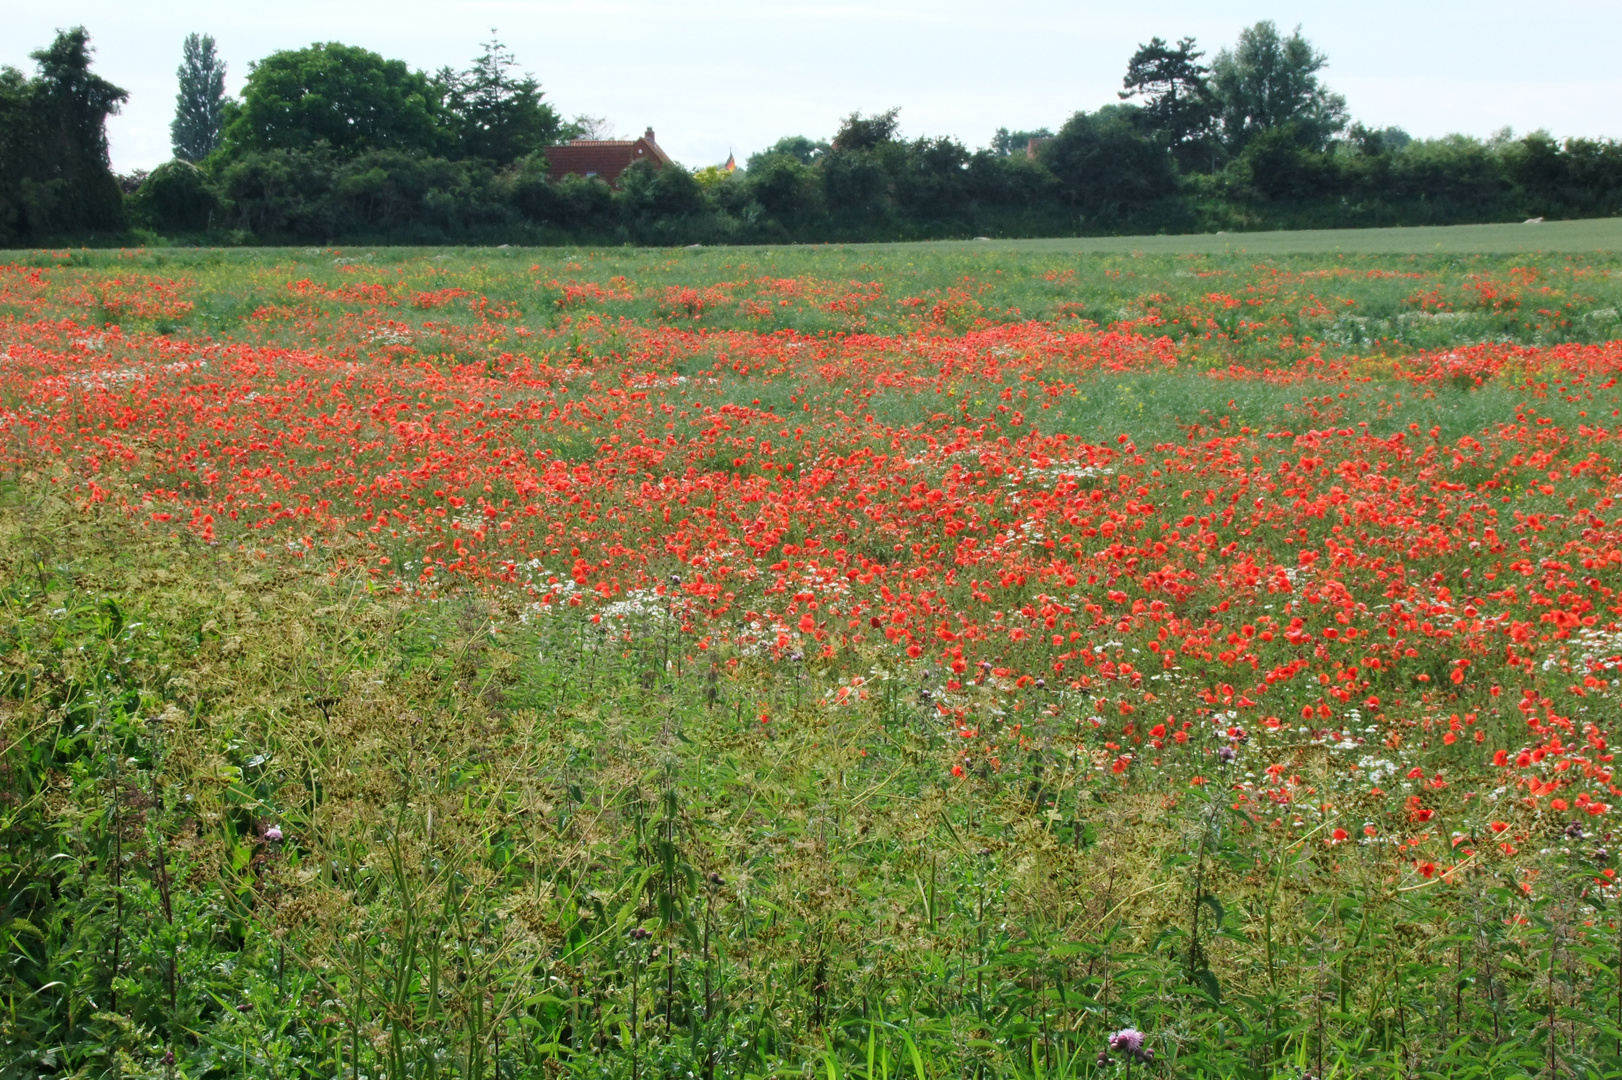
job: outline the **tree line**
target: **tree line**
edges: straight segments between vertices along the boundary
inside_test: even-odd
[[[466,69],[425,73],[367,50],[333,42],[277,52],[252,65],[238,98],[228,98],[212,38],[193,34],[184,44],[172,138],[175,158],[147,174],[115,178],[108,161],[105,121],[128,96],[91,72],[89,36],[77,27],[36,53],[37,74],[0,70],[0,245],[137,240],[217,243],[346,242],[621,242],[652,243],[802,242],[1439,224],[1622,214],[1622,144],[1612,140],[1519,137],[1414,139],[1398,128],[1372,129],[1350,120],[1345,100],[1321,82],[1327,58],[1300,35],[1261,21],[1209,60],[1193,38],[1142,44],[1128,62],[1118,101],[1073,115],[1056,131],[998,131],[985,149],[971,150],[956,138],[902,137],[898,110],[848,115],[829,138],[785,137],[733,172],[638,163],[613,187],[586,177],[548,178],[546,149],[592,131],[591,118],[564,119],[508,50],[493,38]]]

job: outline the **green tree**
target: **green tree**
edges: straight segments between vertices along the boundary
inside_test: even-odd
[[[132,220],[168,235],[201,233],[210,228],[221,211],[220,201],[207,175],[198,167],[182,158],[158,165],[129,199]]]
[[[791,152],[780,152],[775,149],[750,157],[746,173],[746,184],[749,195],[760,207],[764,217],[775,220],[790,230],[802,226],[812,220],[820,209],[821,197],[820,176],[814,167]]]
[[[11,246],[25,235],[27,228],[25,213],[24,166],[33,139],[32,90],[30,80],[19,70],[10,66],[0,69],[0,245]]]
[[[335,164],[330,148],[324,145],[308,149],[279,149],[244,154],[225,163],[210,162],[231,213],[230,226],[266,240],[311,239],[322,240],[336,235],[337,219],[332,203]]]
[[[804,136],[786,136],[781,138],[769,148],[750,157],[745,170],[753,170],[757,161],[762,161],[770,156],[782,156],[791,158],[803,165],[811,165],[830,150],[830,144],[825,141],[815,141]]]
[[[1033,130],[1010,131],[1007,127],[999,127],[991,140],[990,149],[999,156],[1026,155],[1031,139],[1048,139],[1053,137],[1053,132],[1044,126]]]
[[[1247,144],[1243,152],[1228,167],[1226,178],[1253,201],[1285,202],[1298,205],[1319,201],[1333,203],[1340,190],[1341,171],[1337,168],[1338,156],[1303,145],[1292,127],[1288,125],[1258,132]]]
[[[1145,132],[1141,110],[1135,105],[1107,105],[1093,113],[1077,112],[1042,150],[1042,160],[1058,179],[1060,194],[1088,220],[1117,219],[1146,209],[1176,194],[1178,183],[1175,163],[1168,149]]]
[[[626,218],[632,223],[645,225],[661,219],[681,218],[699,213],[704,208],[703,193],[694,177],[685,169],[673,163],[658,167],[651,161],[638,161],[621,173],[619,190],[616,197]]]
[[[928,226],[936,234],[953,232],[954,226],[959,230],[972,213],[973,201],[968,169],[972,155],[959,141],[945,137],[917,139],[906,145],[906,155],[891,166],[891,182],[898,212],[914,226]]]
[[[1210,68],[1199,62],[1204,54],[1196,48],[1194,38],[1184,37],[1173,47],[1157,36],[1139,47],[1130,60],[1119,97],[1123,100],[1143,98],[1143,118],[1146,126],[1171,147],[1183,168],[1215,167],[1215,135],[1217,104],[1210,85]]]
[[[445,70],[437,78],[446,88],[447,105],[456,127],[460,153],[462,157],[486,159],[504,165],[557,142],[564,126],[557,112],[542,100],[544,96],[532,74],[516,74],[517,61],[493,34],[485,49],[468,70],[458,73]]]
[[[172,150],[177,161],[198,162],[212,153],[219,143],[223,121],[225,64],[218,58],[212,36],[193,33],[187,36],[183,45],[183,60],[177,71],[179,87],[176,102],[176,113],[171,125]]]
[[[1367,157],[1399,152],[1414,141],[1412,136],[1401,127],[1391,126],[1380,129],[1371,129],[1359,122],[1353,124],[1347,133],[1347,141],[1356,152]]]
[[[0,73],[0,195],[0,234],[20,240],[118,230],[123,227],[122,194],[110,168],[105,122],[128,97],[126,92],[91,72],[90,36],[82,26],[59,32],[52,45],[30,54],[37,64],[37,75],[31,80],[10,67]]]
[[[839,151],[871,150],[896,139],[899,126],[898,116],[900,111],[898,107],[865,117],[859,112],[853,112],[843,121],[832,142],[832,149]]]
[[[898,107],[866,117],[855,111],[843,120],[832,141],[828,153],[818,158],[815,167],[822,182],[824,201],[837,235],[858,238],[887,234],[894,226],[893,215],[898,174],[904,167],[908,147],[898,139]]]
[[[223,142],[231,153],[280,149],[308,149],[323,142],[343,158],[377,148],[437,153],[447,148],[455,136],[447,124],[442,102],[443,88],[401,61],[389,60],[362,48],[331,42],[275,53],[252,65],[242,91],[241,107],[226,125]]]
[[[1347,118],[1345,99],[1322,86],[1317,75],[1327,64],[1327,58],[1301,36],[1299,26],[1290,37],[1282,37],[1273,21],[1262,21],[1243,31],[1234,49],[1221,51],[1212,64],[1211,87],[1218,104],[1223,134],[1231,149],[1239,151],[1261,132],[1289,128],[1302,147],[1322,151],[1345,126]]]

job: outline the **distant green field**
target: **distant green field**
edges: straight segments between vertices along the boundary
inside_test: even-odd
[[[1281,254],[1348,253],[1371,254],[1430,254],[1434,253],[1503,254],[1526,252],[1589,252],[1622,250],[1622,217],[1553,222],[1333,230],[1318,230],[991,241],[957,241],[873,246],[930,248],[975,247],[1049,253],[1098,253],[1215,254],[1228,253]]]
[[[885,250],[950,251],[956,249],[1060,255],[1071,254],[1247,254],[1270,255],[1347,253],[1380,255],[1564,253],[1606,253],[1622,251],[1622,217],[1549,222],[1358,229],[1337,229],[1108,237],[1068,237],[1013,240],[926,241],[899,243],[804,245],[763,245],[711,249],[721,251],[844,250],[854,252]],[[433,250],[473,253],[491,248],[380,248],[376,245],[349,244],[345,250],[387,250],[418,253]],[[74,250],[74,261],[98,265],[130,254],[107,249],[100,259],[96,251]],[[39,265],[43,251],[0,250],[0,261]],[[147,254],[181,256],[206,249],[139,249]],[[565,245],[558,250],[622,250],[591,245]],[[263,256],[280,250],[299,251],[298,247],[245,249]],[[222,249],[207,249],[217,258]],[[542,250],[513,248],[512,252]]]
[[[0,318],[64,317],[139,326],[201,341],[284,334],[287,345],[301,345],[307,332],[291,321],[265,322],[259,314],[313,301],[308,290],[342,290],[361,281],[386,282],[391,292],[380,302],[396,320],[482,332],[484,310],[412,298],[453,287],[499,308],[512,350],[586,314],[649,325],[762,333],[908,333],[924,327],[960,332],[978,325],[1036,320],[1157,332],[1197,350],[1207,361],[1267,367],[1312,356],[1359,356],[1495,342],[1535,346],[1622,340],[1622,219],[1548,224],[1170,237],[951,243],[678,248],[472,248],[344,247],[103,249],[14,253],[15,264],[49,270],[39,284],[0,282]],[[109,270],[130,290],[156,280],[185,302],[145,317],[106,292]],[[1511,250],[1509,240],[1526,237],[1547,245],[1541,251]],[[348,310],[351,301],[328,299],[322,303]],[[1582,235],[1592,250],[1576,250]]]

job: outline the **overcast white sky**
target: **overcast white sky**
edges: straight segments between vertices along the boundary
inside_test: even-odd
[[[1373,126],[1399,125],[1420,136],[1545,128],[1557,136],[1622,136],[1622,70],[1614,55],[1622,34],[1622,0],[1360,0],[1119,2],[1094,0],[871,0],[867,3],[764,0],[232,0],[0,0],[0,63],[33,69],[27,53],[49,41],[56,28],[83,23],[91,32],[99,73],[131,92],[129,104],[109,125],[115,169],[149,168],[169,157],[169,130],[182,37],[192,31],[212,33],[228,66],[227,91],[237,91],[251,61],[272,51],[330,39],[360,45],[425,70],[465,65],[494,26],[563,114],[605,115],[624,136],[652,126],[671,155],[690,167],[717,163],[733,150],[741,158],[787,134],[829,136],[844,113],[900,106],[903,134],[955,135],[973,148],[986,144],[997,127],[1055,127],[1074,111],[1112,101],[1135,45],[1152,37],[1194,36],[1213,53],[1260,18],[1302,30],[1331,59],[1324,80],[1347,97],[1354,116]]]

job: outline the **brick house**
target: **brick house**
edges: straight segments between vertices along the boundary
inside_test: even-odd
[[[555,182],[568,174],[600,179],[615,187],[620,176],[630,165],[643,160],[651,160],[656,168],[669,164],[671,159],[656,143],[652,127],[636,140],[593,140],[583,139],[547,148],[548,177]]]

